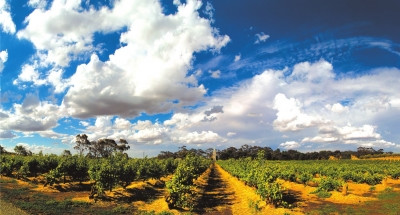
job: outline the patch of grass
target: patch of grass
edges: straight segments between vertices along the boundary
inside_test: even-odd
[[[119,205],[112,209],[112,213],[115,214],[132,214],[132,210],[128,207],[121,205]]]
[[[29,193],[29,188],[25,187],[21,187],[13,189],[9,189],[7,188],[1,187],[2,197],[10,202],[12,202],[12,200],[16,198],[18,199],[22,199],[26,198],[26,197]]]
[[[141,215],[174,215],[174,213],[167,211],[162,211],[158,213],[157,213],[154,211],[140,211],[136,214]],[[190,215],[192,213],[183,213],[186,215]]]
[[[306,214],[311,214],[326,215],[330,215],[336,213],[334,212],[338,212],[338,208],[334,205],[326,204],[328,205],[323,205],[319,208],[318,209],[311,212],[312,213],[308,213]]]
[[[261,201],[260,200],[256,201],[252,200],[249,200],[248,203],[249,208],[255,213],[261,211],[261,207],[259,205]]]
[[[329,198],[332,194],[329,192],[325,190],[320,190],[318,189],[312,192],[311,193],[311,194],[315,194],[320,198]]]
[[[377,197],[379,198],[377,199],[384,200],[388,200],[392,199],[397,196],[400,194],[398,194],[394,192],[393,193],[393,188],[389,187],[387,188],[380,193],[379,193]]]
[[[0,178],[0,183],[8,183],[15,184],[18,182],[14,179],[8,179]]]
[[[376,187],[374,186],[370,186],[369,191],[375,191],[376,189]]]
[[[331,193],[327,191],[322,190],[316,193],[319,198],[329,198],[332,194]]]

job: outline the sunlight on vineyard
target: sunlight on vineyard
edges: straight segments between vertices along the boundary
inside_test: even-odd
[[[180,157],[150,158],[130,158],[119,152],[115,152],[105,157],[88,157],[77,155],[30,155],[0,154],[1,174],[0,187],[2,191],[1,198],[24,210],[34,213],[54,214],[54,212],[62,210],[66,213],[92,213],[121,214],[127,213],[140,214],[180,214],[188,212],[195,214],[296,214],[347,213],[361,211],[371,215],[375,210],[394,211],[400,208],[400,161],[391,159],[376,159],[370,158],[341,160],[332,158],[324,160],[266,160],[265,151],[259,151],[252,157],[212,161],[211,156],[202,156],[184,149]]]

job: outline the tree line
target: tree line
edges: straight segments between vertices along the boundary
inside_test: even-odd
[[[374,156],[384,156],[394,154],[391,152],[386,152],[382,149],[376,150],[370,147],[358,147],[356,151],[344,151],[336,150],[334,151],[324,150],[316,152],[300,152],[296,150],[281,150],[278,148],[274,150],[269,147],[253,146],[245,144],[239,148],[234,147],[230,147],[221,150],[217,150],[217,158],[223,160],[234,158],[234,159],[250,157],[254,159],[256,158],[259,151],[264,151],[264,159],[269,160],[323,160],[332,157],[340,159],[350,159],[352,155],[357,157]],[[127,157],[128,155],[124,152],[131,148],[125,139],[121,139],[117,142],[112,139],[104,138],[92,141],[89,140],[87,134],[78,134],[75,139],[76,144],[74,148],[78,153],[79,155],[94,158],[105,158],[110,157],[113,153],[117,152],[124,153]],[[212,147],[205,150],[201,149],[188,149],[186,146],[178,147],[179,150],[175,152],[167,151],[161,151],[156,157],[160,159],[173,158],[184,158],[189,154],[191,154],[208,158],[211,158],[213,151]],[[17,145],[14,149],[15,154],[26,156],[34,154],[22,145]],[[13,153],[5,151],[4,147],[0,146],[0,153],[2,154]],[[61,155],[71,155],[70,150],[64,150]]]
[[[263,151],[263,159],[270,160],[326,160],[332,157],[340,159],[350,159],[352,155],[359,157],[365,156],[386,155],[390,155],[394,153],[390,152],[386,152],[382,149],[376,150],[372,148],[362,147],[358,147],[356,151],[342,151],[338,150],[334,151],[325,150],[316,152],[300,152],[296,150],[286,150],[281,151],[279,148],[275,150],[269,147],[253,146],[247,144],[240,147],[241,148],[230,147],[221,150],[217,150],[217,158],[221,160],[245,158],[250,157],[253,159],[257,158],[258,151]],[[162,159],[169,158],[183,158],[189,153],[201,156],[210,158],[214,149],[209,148],[205,150],[199,149],[189,149],[185,146],[181,146],[177,152],[163,151],[160,152],[157,157]]]

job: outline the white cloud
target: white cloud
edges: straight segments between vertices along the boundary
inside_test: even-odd
[[[26,64],[22,67],[22,72],[21,72],[16,80],[15,79],[13,83],[14,85],[18,85],[22,82],[33,82],[35,85],[40,86],[45,84],[47,82],[44,80],[39,78],[40,75],[35,66],[34,65],[30,65]]]
[[[6,1],[7,0],[0,0],[0,25],[2,29],[3,32],[8,33],[14,34],[16,30],[16,27],[12,19],[10,12],[10,7]]]
[[[375,128],[373,126],[369,125],[364,125],[361,127],[357,128],[350,125],[348,125],[338,129],[339,134],[341,134],[342,135],[344,140],[364,139],[380,139],[381,137],[381,135],[375,132]]]
[[[320,61],[315,63],[305,62],[299,63],[294,66],[292,73],[289,77],[289,80],[308,82],[317,83],[328,80],[334,78],[335,74],[334,74],[332,65],[328,62],[323,60]]]
[[[350,124],[347,125],[342,127],[334,125],[322,127],[319,130],[319,135],[312,137],[307,137],[302,140],[302,142],[321,143],[339,143],[357,145],[361,146],[376,147],[393,147],[397,144],[387,141],[383,140],[381,134],[377,133],[375,127],[367,124],[360,127],[351,126]]]
[[[100,61],[97,55],[93,54],[89,63],[80,65],[70,81],[70,87],[62,103],[73,117],[90,117],[100,115],[138,116],[142,112],[153,114],[168,111],[177,107],[195,104],[206,92],[204,85],[198,85],[195,76],[187,76],[187,72],[191,65],[194,52],[211,49],[217,51],[229,41],[229,37],[219,35],[216,29],[211,27],[209,20],[200,17],[197,11],[202,4],[198,1],[189,1],[185,4],[179,5],[177,13],[166,17],[163,13],[159,2],[146,1],[146,3],[130,6],[129,1],[116,2],[113,11],[125,9],[127,14],[128,31],[121,34],[120,42],[126,45],[116,50],[107,62]]]
[[[69,85],[68,80],[64,80],[62,77],[62,76],[64,72],[62,69],[51,69],[46,79],[46,82],[54,87],[54,92],[57,93],[61,93],[65,91],[65,90]]]
[[[136,143],[157,144],[168,141],[169,139],[169,132],[168,128],[158,123],[153,123],[147,120],[143,121],[139,120],[138,122],[134,123],[129,122],[129,120],[121,118],[117,118],[113,121],[112,117],[102,116],[97,118],[93,126],[86,122],[82,124],[87,128],[82,132],[88,134],[89,140],[95,140],[103,138],[121,139],[126,139],[129,143],[134,144]]]
[[[286,141],[288,142],[281,143],[279,146],[285,149],[295,149],[300,147],[300,144],[294,141]]]
[[[87,127],[91,124],[89,122],[85,121],[80,121],[79,124],[85,127]]]
[[[215,22],[214,18],[214,14],[215,10],[211,3],[209,2],[207,2],[205,7],[204,12],[208,17],[211,23],[214,23]]]
[[[184,136],[177,137],[172,140],[174,140],[182,143],[189,144],[195,144],[214,143],[224,141],[218,134],[211,131],[204,131],[200,132],[194,132],[188,133]]]
[[[306,114],[301,111],[302,106],[299,101],[293,98],[288,99],[284,94],[277,94],[274,100],[274,104],[273,108],[278,111],[276,120],[273,121],[274,128],[280,131],[296,131],[301,130],[305,128],[312,127],[328,123],[317,117]]]
[[[0,119],[0,130],[7,130],[25,132],[32,132],[49,131],[58,125],[58,120],[64,116],[63,111],[56,105],[46,102],[40,101],[36,95],[31,94],[27,94],[22,104],[14,104],[11,111],[0,110],[3,116]]]
[[[335,113],[339,113],[339,114],[344,112],[348,112],[349,110],[347,106],[343,106],[343,105],[339,103],[336,103],[332,105],[328,104],[325,107],[329,110]]]
[[[116,118],[115,121],[115,127],[119,129],[129,129],[131,124],[128,120],[120,118]]]
[[[226,135],[226,136],[231,137],[235,136],[237,133],[235,132],[228,132]]]
[[[287,69],[281,71],[267,70],[260,74],[231,88],[223,89],[215,93],[205,105],[188,113],[175,113],[170,120],[165,121],[164,125],[186,132],[192,132],[212,129],[215,133],[226,134],[228,144],[237,146],[251,142],[277,147],[274,142],[288,142],[284,139],[291,139],[298,143],[298,148],[307,147],[322,149],[340,148],[353,149],[357,146],[370,145],[374,147],[384,147],[390,149],[397,146],[397,144],[387,140],[388,133],[392,140],[400,137],[395,130],[400,129],[396,123],[391,127],[384,126],[388,129],[384,133],[377,131],[386,123],[376,120],[379,115],[400,112],[398,105],[400,86],[393,81],[400,77],[400,71],[396,69],[384,69],[373,71],[369,75],[337,78],[334,74],[332,65],[322,60],[314,63],[307,62],[298,64],[293,68],[292,74],[286,77],[282,73],[288,73]],[[205,110],[209,110],[218,105],[223,107],[223,113],[216,113],[214,120],[202,120],[205,116]],[[347,126],[348,121],[357,126]],[[345,106],[340,103],[343,101],[348,101]],[[240,131],[237,135],[235,131]]]
[[[144,128],[137,130],[135,134],[133,134],[132,138],[136,141],[140,143],[148,143],[159,144],[166,140],[167,140],[167,132],[168,132],[167,128],[166,128],[161,125],[157,123],[153,124],[149,123],[149,125]]]
[[[47,5],[47,0],[29,0],[28,3],[28,4],[30,7],[44,9]]]
[[[57,93],[61,93],[65,91],[65,90],[69,85],[68,80],[63,79],[62,76],[64,71],[61,69],[57,68],[53,68],[48,71],[45,78],[43,78],[38,70],[41,67],[39,66],[36,61],[34,64],[26,64],[22,66],[22,68],[21,72],[18,76],[18,78],[13,81],[13,84],[16,85],[20,86],[23,82],[31,82],[36,86],[49,85],[54,87],[54,92]]]
[[[216,79],[220,78],[221,74],[221,71],[220,70],[212,71],[210,69],[209,73],[210,73],[212,78]]]
[[[288,70],[279,71],[268,70],[234,87],[220,90],[207,100],[203,106],[183,112],[178,111],[162,124],[157,122],[143,121],[132,123],[122,118],[98,117],[94,126],[88,126],[86,132],[91,133],[93,137],[127,138],[129,142],[139,145],[143,143],[150,144],[198,144],[210,146],[217,144],[228,144],[232,147],[250,143],[290,149],[310,150],[310,148],[322,150],[336,148],[353,150],[359,146],[365,146],[377,148],[394,149],[399,145],[386,139],[387,134],[397,134],[396,124],[384,132],[379,128],[383,125],[374,119],[380,114],[400,112],[400,108],[396,106],[397,104],[399,86],[383,77],[389,74],[393,78],[400,77],[400,71],[391,69],[373,72],[368,79],[364,76],[353,77],[338,79],[330,74],[334,72],[331,66],[324,61],[313,63],[303,63],[295,66],[291,76],[286,77],[282,74]],[[363,89],[369,85],[372,80],[381,82],[372,84],[386,87],[369,88],[368,92],[356,90],[352,91],[348,84],[358,83],[357,88]],[[381,99],[367,99],[375,95],[380,95]],[[350,100],[344,107],[340,102]],[[346,87],[349,91],[342,91]],[[218,134],[224,134],[223,138]],[[370,103],[374,100],[379,102]]]
[[[258,44],[266,41],[270,36],[265,34],[264,32],[259,32],[261,33],[257,33],[256,36],[255,34],[256,38],[255,44]]]
[[[0,72],[1,74],[4,68],[4,64],[8,59],[8,51],[6,50],[4,50],[0,52]]]
[[[40,151],[44,152],[44,153],[49,151],[52,148],[47,146],[41,145],[32,144],[22,143],[18,143],[15,145],[19,146],[23,146],[24,147],[28,150],[34,153],[39,153]]]
[[[98,32],[108,32],[113,31],[121,27],[125,23],[114,22],[113,15],[107,16],[111,13],[108,9],[104,8],[98,11],[93,9],[85,10],[80,6],[81,0],[70,1],[60,0],[54,0],[48,10],[42,7],[43,3],[40,1],[29,1],[30,6],[38,6],[25,20],[26,28],[21,30],[17,34],[18,38],[30,40],[34,45],[37,50],[38,54],[42,59],[42,64],[47,65],[68,66],[69,62],[74,59],[91,52],[95,49],[92,44],[93,40],[93,33]]]
[[[235,55],[234,62],[236,62],[240,60],[241,59],[241,55],[239,54],[237,55]]]

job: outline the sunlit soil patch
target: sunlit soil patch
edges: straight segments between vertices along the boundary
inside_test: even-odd
[[[174,209],[170,210],[167,203],[165,200],[165,196],[167,195],[167,191],[165,187],[165,183],[171,179],[172,175],[165,177],[163,177],[159,180],[152,179],[145,182],[134,182],[129,185],[126,190],[134,190],[134,189],[143,191],[150,188],[154,189],[155,193],[147,197],[145,193],[143,196],[144,198],[136,200],[131,203],[133,206],[139,210],[146,211],[153,211],[157,213],[164,211],[168,211],[179,215],[179,211]]]
[[[361,208],[365,205],[371,210],[374,210],[373,204],[381,205],[385,205],[389,207],[399,207],[400,203],[391,205],[382,201],[380,196],[388,190],[392,190],[394,192],[400,192],[400,180],[388,179],[384,179],[383,183],[373,186],[366,184],[360,184],[349,182],[347,183],[348,187],[347,192],[331,191],[331,196],[327,198],[319,198],[316,194],[312,194],[317,188],[297,183],[281,180],[277,180],[288,190],[286,191],[298,196],[299,201],[296,205],[303,213],[310,214],[342,214],[343,211],[352,211],[352,208],[358,208],[353,211],[362,211],[361,214],[375,214]]]
[[[371,158],[367,158],[367,160],[396,160],[396,161],[400,160],[400,156],[386,156],[388,157],[383,157]]]
[[[215,166],[221,174],[222,178],[227,181],[227,189],[233,190],[235,194],[235,199],[231,206],[232,210],[232,214],[270,214],[272,215],[277,214],[281,215],[286,213],[294,215],[299,214],[304,214],[297,208],[292,209],[282,208],[276,208],[272,205],[267,203],[261,199],[261,197],[257,194],[255,189],[248,186],[243,183],[243,182],[232,176],[218,165]]]

